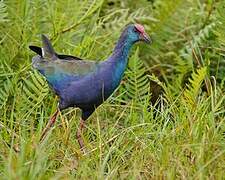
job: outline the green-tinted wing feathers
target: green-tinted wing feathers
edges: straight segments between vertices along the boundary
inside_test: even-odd
[[[46,60],[41,60],[37,61],[34,63],[34,67],[40,71],[43,75],[47,76],[55,74],[69,75],[76,76],[80,76],[85,75],[89,73],[93,72],[98,69],[97,68],[99,63],[94,61],[88,61],[80,60],[75,61],[65,60],[58,59],[54,61],[50,61]]]

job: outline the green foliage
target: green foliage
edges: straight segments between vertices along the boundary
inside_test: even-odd
[[[29,108],[30,112],[31,111],[43,105],[43,101],[45,98],[50,92],[49,93],[49,88],[46,82],[37,71],[32,72],[34,73],[30,73],[26,79],[24,78],[21,84],[22,86],[22,90],[21,95],[22,93],[21,99],[19,104],[21,104],[21,100],[23,103],[22,102],[23,106],[19,108],[21,109],[24,107]]]
[[[224,10],[225,8],[225,3],[223,2],[218,9],[217,16],[218,21],[217,24],[217,28],[215,32],[216,36],[217,34],[218,39],[222,46],[223,45],[224,47],[225,41],[225,26],[224,28],[225,20]]]
[[[204,79],[207,73],[207,68],[205,67],[203,67],[199,69],[198,68],[197,72],[192,74],[192,78],[189,79],[190,84],[187,85],[187,89],[184,92],[184,98],[185,102],[190,108],[191,109],[196,105],[196,101],[198,97],[199,92],[201,88],[202,82]]]
[[[3,0],[1,0],[0,3],[0,23],[7,22],[8,20],[8,14],[6,5]]]
[[[0,90],[0,109],[5,105],[6,105],[8,99],[10,94],[10,90],[12,87],[11,83],[9,79],[5,79],[7,80],[1,80],[1,81],[0,83],[2,88]]]
[[[129,62],[128,69],[126,72],[126,78],[124,84],[124,89],[127,95],[126,101],[128,101],[132,99],[133,100],[136,102],[143,102],[146,98],[146,96],[149,96],[149,81],[147,75],[146,77],[146,72],[147,72],[142,61],[141,60],[138,56],[139,52],[139,49],[137,49],[133,56],[130,58]]]
[[[225,5],[223,1],[176,0],[172,1],[164,0],[139,1],[99,0],[59,0],[55,1],[39,0],[14,0],[6,1],[0,0],[0,155],[0,174],[2,179],[175,179],[223,179],[225,166],[224,136],[225,128],[225,101],[224,86],[225,66],[224,62],[225,50]],[[40,45],[40,34],[44,33],[51,39],[57,52],[79,56],[83,58],[101,60],[109,56],[118,37],[124,26],[132,22],[138,22],[143,24],[153,40],[153,44],[149,46],[140,43],[134,47],[130,57],[129,64],[121,85],[117,90],[103,105],[99,107],[87,122],[84,134],[85,144],[88,150],[88,155],[82,155],[75,137],[80,115],[78,110],[70,109],[63,111],[59,117],[55,127],[43,143],[39,143],[40,133],[57,106],[57,100],[49,88],[44,78],[31,67],[31,59],[34,54],[28,49],[29,45]],[[154,96],[156,102],[152,103]]]

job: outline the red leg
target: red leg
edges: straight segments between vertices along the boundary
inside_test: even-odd
[[[50,119],[47,125],[43,131],[42,130],[42,134],[40,140],[41,141],[43,141],[47,133],[54,124],[58,115],[59,111],[59,109],[56,110],[56,111]]]
[[[79,127],[76,134],[77,139],[80,146],[80,148],[83,152],[84,153],[85,153],[84,144],[82,136],[82,131],[85,126],[85,122],[82,118],[80,121]]]

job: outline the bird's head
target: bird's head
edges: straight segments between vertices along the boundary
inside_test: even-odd
[[[143,41],[149,44],[152,42],[149,36],[145,31],[144,27],[140,24],[130,24],[132,25],[128,25],[125,31],[126,31],[127,37],[127,38],[129,41],[134,43],[139,41]]]

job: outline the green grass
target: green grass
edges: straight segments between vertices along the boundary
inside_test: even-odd
[[[225,97],[224,86],[225,28],[224,2],[205,1],[193,0],[188,1],[182,0],[171,1],[165,0],[154,0],[150,1],[142,0],[135,2],[131,0],[121,1],[93,0],[61,0],[54,2],[43,0],[13,0],[9,1],[0,1],[0,150],[0,179],[224,179],[225,175]],[[40,45],[40,34],[44,33],[50,37],[57,51],[78,56],[87,59],[102,60],[109,56],[116,41],[123,27],[130,22],[139,22],[145,25],[147,32],[153,37],[153,43],[150,47],[141,43],[133,47],[128,67],[121,85],[111,97],[103,104],[95,112],[88,120],[83,134],[88,154],[82,155],[76,137],[76,132],[79,122],[81,112],[77,109],[70,109],[63,111],[57,119],[56,126],[52,129],[43,143],[38,143],[41,133],[49,118],[57,108],[57,99],[49,88],[44,78],[31,67],[31,59],[34,54],[28,49],[29,45]]]

